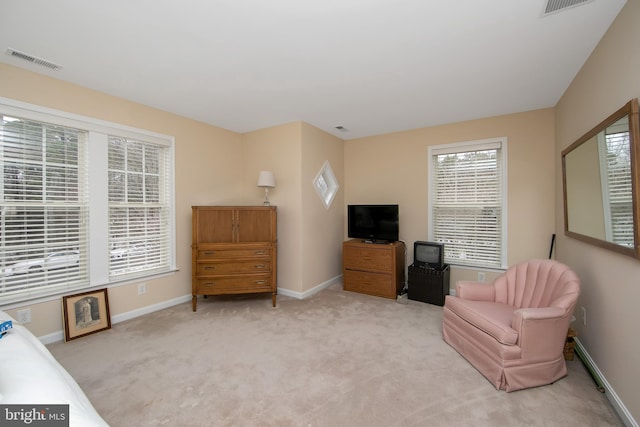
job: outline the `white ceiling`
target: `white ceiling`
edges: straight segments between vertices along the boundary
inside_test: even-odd
[[[0,61],[241,133],[276,125],[301,120],[344,139],[354,138],[554,106],[627,0],[594,0],[544,17],[545,0],[108,0],[0,0]],[[57,72],[4,54],[8,47],[64,66]],[[346,132],[336,131],[335,125],[345,126]]]

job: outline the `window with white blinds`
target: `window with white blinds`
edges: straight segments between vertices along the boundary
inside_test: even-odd
[[[170,201],[169,186],[167,181],[169,166],[169,148],[161,145],[143,142],[115,136],[109,136],[108,158],[109,162],[109,188],[108,192],[109,206],[109,234],[110,262],[109,275],[114,276],[138,275],[141,273],[168,268],[170,261],[169,251],[170,233]]]
[[[506,137],[493,140],[476,141],[431,147],[429,151],[430,163],[430,199],[429,234],[431,239],[445,244],[445,262],[454,265],[494,268],[501,268],[505,267],[506,237],[506,202]]]
[[[175,270],[175,231],[173,187],[173,137],[166,136],[6,99],[0,98],[0,262],[0,305],[56,295],[122,282],[131,278],[147,277]]]
[[[36,296],[75,288],[88,282],[86,239],[87,233],[87,211],[86,132],[67,127],[44,123],[7,115],[0,115],[0,163],[2,170],[0,189],[0,296],[23,295]]]
[[[633,210],[629,132],[627,130],[620,132],[615,132],[606,134],[603,141],[599,138],[599,145],[602,159],[601,170],[604,200],[605,230],[607,240],[628,247],[634,247]],[[609,129],[615,129],[612,125]]]

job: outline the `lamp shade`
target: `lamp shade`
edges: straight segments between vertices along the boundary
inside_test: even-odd
[[[276,186],[274,173],[270,171],[261,171],[259,175],[257,186],[260,187],[264,187],[273,188]]]

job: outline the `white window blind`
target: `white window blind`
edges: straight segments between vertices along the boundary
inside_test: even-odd
[[[435,147],[430,150],[431,164],[430,186],[431,194],[430,239],[445,243],[445,263],[479,267],[502,268],[505,262],[505,177],[504,152],[506,148],[506,139],[481,141]]]
[[[0,97],[0,266],[0,305],[54,297],[76,291],[120,283],[175,271],[175,224],[173,188],[174,178],[173,164],[174,156],[172,137],[11,100]]]
[[[68,127],[34,121],[19,117],[0,115],[0,164],[2,171],[0,186],[0,297],[9,298],[17,296],[32,297],[74,289],[88,285],[87,244],[87,203],[86,132]]]
[[[604,201],[605,217],[607,240],[629,247],[634,247],[632,187],[629,131],[606,134],[604,144],[605,155],[600,157],[605,160],[601,167],[604,189],[603,194],[607,196]]]
[[[110,277],[134,275],[167,269],[170,264],[171,223],[170,219],[169,164],[169,148],[162,145],[143,142],[110,135],[108,141],[109,173],[109,217]]]

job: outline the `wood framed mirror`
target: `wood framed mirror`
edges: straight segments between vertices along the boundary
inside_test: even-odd
[[[639,186],[640,150],[638,112],[638,99],[633,99],[564,150],[562,154],[565,235],[583,241],[627,255],[640,258],[639,206],[640,191]]]

